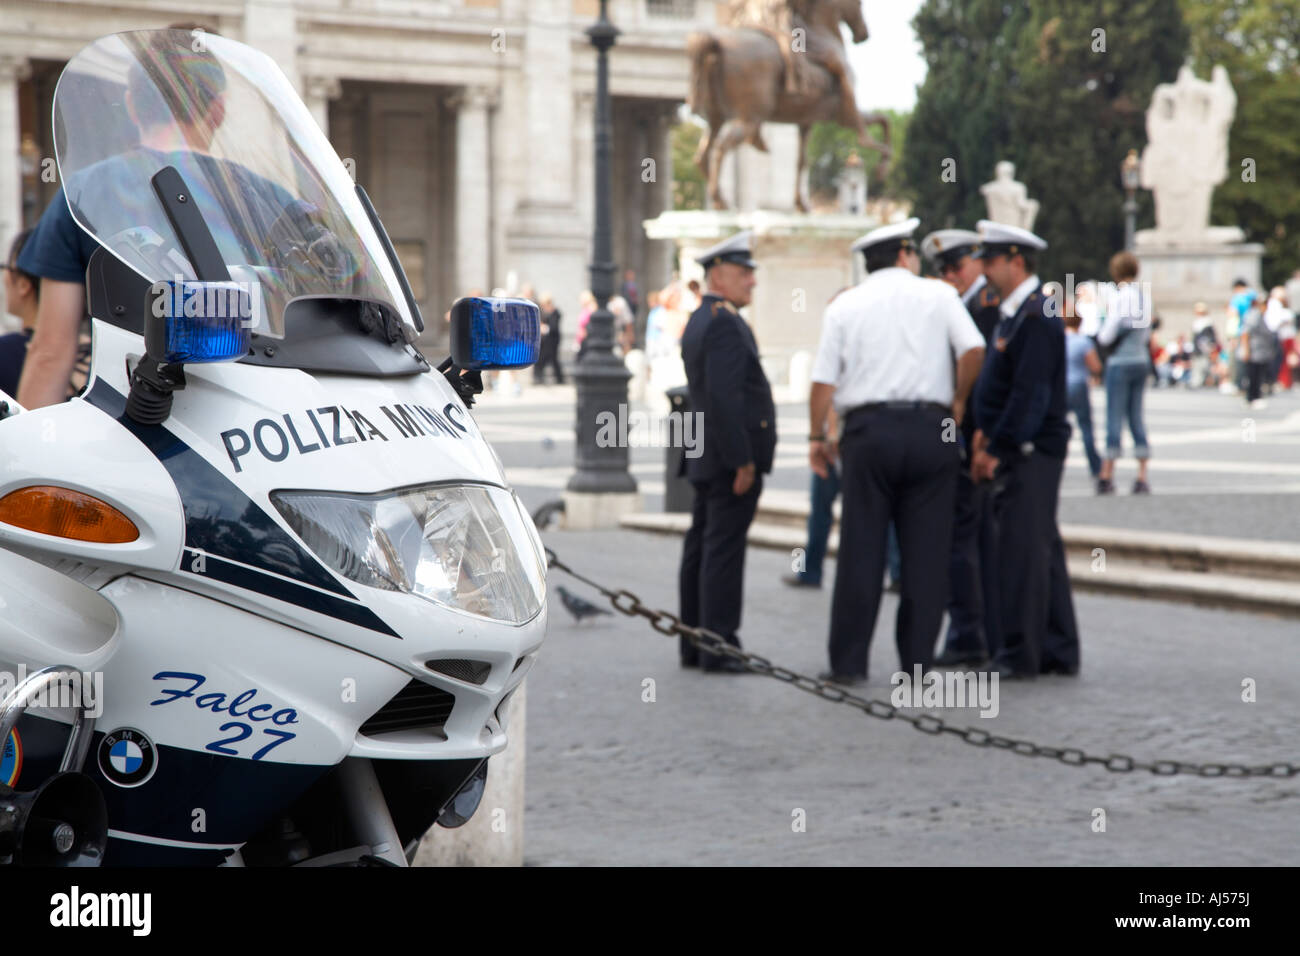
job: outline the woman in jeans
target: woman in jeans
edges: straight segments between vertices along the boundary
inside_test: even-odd
[[[1102,367],[1092,339],[1080,332],[1082,321],[1078,314],[1065,317],[1066,335],[1066,356],[1067,402],[1069,410],[1075,414],[1092,478],[1099,478],[1101,470],[1101,459],[1095,447],[1089,389],[1089,379],[1102,373]]]
[[[1149,343],[1153,304],[1137,282],[1138,262],[1134,255],[1126,251],[1115,254],[1110,261],[1110,271],[1116,286],[1108,291],[1106,298],[1106,317],[1098,336],[1098,343],[1111,351],[1105,366],[1104,378],[1107,406],[1107,433],[1105,457],[1097,483],[1097,494],[1114,493],[1114,464],[1120,453],[1122,428],[1126,418],[1132,433],[1139,470],[1132,490],[1135,495],[1149,493],[1148,474],[1149,446],[1146,438],[1143,414],[1143,397],[1149,372]]]

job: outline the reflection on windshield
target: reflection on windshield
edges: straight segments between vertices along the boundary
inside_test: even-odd
[[[118,34],[97,41],[68,63],[55,95],[55,149],[72,215],[96,240],[149,280],[197,276],[154,190],[153,175],[170,165],[180,173],[218,248],[233,278],[260,287],[258,333],[282,336],[284,307],[296,297],[327,295],[363,298],[388,303],[408,326],[412,322],[393,269],[340,161],[283,75],[269,58],[239,43],[210,35],[167,30]]]

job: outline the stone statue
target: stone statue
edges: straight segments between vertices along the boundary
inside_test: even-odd
[[[1039,202],[1028,198],[1027,186],[1015,179],[1015,167],[1013,163],[1005,160],[997,163],[995,167],[995,179],[981,186],[980,190],[986,200],[988,219],[1032,231],[1039,207]]]
[[[808,134],[814,122],[833,121],[856,131],[860,144],[881,150],[883,167],[890,156],[888,121],[883,114],[859,114],[852,87],[852,76],[840,30],[841,21],[848,26],[856,44],[869,37],[859,0],[730,0],[730,25],[721,29],[690,34],[686,43],[692,69],[687,104],[707,121],[708,127],[695,158],[708,180],[708,195],[715,208],[726,208],[718,187],[718,175],[723,156],[745,142],[766,152],[759,128],[764,121],[798,125],[800,134],[797,185],[802,179]],[[882,124],[883,144],[866,135],[867,126]],[[807,212],[807,206],[796,184],[795,207]]]
[[[1223,66],[1214,67],[1211,81],[1198,80],[1188,66],[1181,68],[1176,82],[1157,85],[1146,118],[1148,142],[1141,159],[1141,186],[1154,192],[1156,228],[1138,233],[1138,244],[1192,244],[1204,242],[1240,241],[1244,234],[1236,227],[1209,229],[1210,206],[1213,190],[1227,177],[1228,135],[1235,113],[1236,95]]]

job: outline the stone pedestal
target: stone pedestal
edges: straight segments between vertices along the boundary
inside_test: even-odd
[[[765,153],[745,143],[725,156],[719,171],[719,188],[730,209],[742,212],[754,212],[760,210],[794,211],[795,207],[799,140],[798,127],[790,124],[764,123],[761,127],[761,134],[768,148]],[[799,183],[800,187],[806,193],[806,183]]]
[[[821,318],[826,304],[837,292],[861,280],[863,273],[861,258],[850,255],[849,247],[855,239],[881,224],[877,218],[865,215],[808,215],[760,210],[755,212],[671,211],[644,223],[649,237],[675,241],[682,279],[698,278],[703,282],[703,270],[695,262],[695,257],[722,239],[746,228],[754,231],[753,255],[758,264],[754,301],[742,312],[752,327],[773,384],[786,384],[791,358],[801,351],[815,352],[820,338]]]
[[[1221,317],[1221,307],[1231,293],[1232,283],[1239,278],[1245,279],[1252,288],[1260,289],[1262,256],[1264,247],[1260,244],[1214,242],[1212,236],[1201,242],[1166,242],[1139,232],[1135,251],[1140,263],[1139,281],[1149,288],[1155,310],[1162,322],[1157,336],[1163,343],[1181,334],[1191,334],[1195,303],[1202,301],[1209,305],[1211,317],[1218,323]]]

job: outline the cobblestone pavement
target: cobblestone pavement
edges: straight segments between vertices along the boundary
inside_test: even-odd
[[[675,642],[621,615],[575,623],[555,599],[547,644],[529,680],[525,854],[529,864],[968,864],[1223,865],[1300,863],[1300,780],[1216,780],[1075,768],[923,735],[898,722],[882,722],[759,676],[710,676],[678,669]],[[1001,685],[997,718],[980,718],[976,710],[938,712],[960,725],[1093,753],[1207,762],[1299,763],[1300,635],[1293,620],[1083,594],[1075,596],[1084,649],[1083,674]],[[1247,411],[1236,396],[1155,390],[1148,393],[1154,496],[1129,497],[1132,464],[1121,462],[1116,498],[1094,498],[1076,435],[1061,501],[1061,521],[1294,541],[1300,534],[1300,395],[1274,396],[1266,410]],[[558,497],[573,468],[573,389],[546,387],[513,398],[487,394],[475,414],[530,508]],[[792,592],[777,582],[789,559],[780,553],[751,549],[746,560],[745,646],[799,671],[814,673],[824,667],[830,591]],[[545,532],[546,541],[572,566],[611,586],[631,588],[651,606],[675,610],[679,539],[622,532]],[[780,404],[778,462],[768,486],[799,491],[807,486],[804,405]],[[896,600],[886,595],[876,627],[869,695],[887,699],[897,660],[891,637]],[[632,448],[632,468],[651,511],[661,508],[664,450]],[[551,582],[596,601],[589,589],[553,571]],[[1241,701],[1245,678],[1257,680],[1257,703]],[[1093,832],[1095,809],[1106,811],[1106,832]],[[791,828],[797,809],[806,813],[806,833]],[[654,680],[655,701],[644,702],[645,680]],[[1104,414],[1102,395],[1094,392],[1094,415]]]
[[[1152,449],[1151,480],[1155,493],[1148,498],[1128,495],[1136,467],[1130,458],[1122,458],[1117,469],[1117,496],[1095,498],[1076,428],[1063,486],[1059,515],[1061,522],[1300,542],[1300,390],[1270,398],[1267,409],[1248,410],[1240,398],[1211,391],[1160,389],[1147,391],[1147,425]],[[531,508],[558,497],[573,470],[573,388],[548,386],[527,389],[517,398],[490,393],[482,398],[475,417],[497,450],[523,500]],[[777,464],[767,487],[804,491],[808,487],[806,401],[779,404]],[[631,463],[649,512],[661,509],[665,452],[662,447],[635,447],[630,450]],[[1104,393],[1094,388],[1093,410],[1099,445],[1104,444]]]
[[[525,853],[530,864],[881,864],[1296,865],[1300,858],[1295,829],[1300,809],[1300,780],[1214,780],[1077,768],[923,735],[901,723],[880,721],[760,676],[707,675],[678,668],[675,641],[652,632],[644,621],[617,616],[574,622],[557,599],[551,602],[548,640],[529,680]],[[1001,684],[997,718],[980,718],[976,710],[934,711],[960,725],[1092,753],[1206,762],[1300,763],[1295,731],[1300,713],[1300,659],[1295,622],[1159,603],[1076,595],[1085,662],[1081,676]],[[745,646],[797,671],[814,673],[824,666],[830,590],[794,592],[776,583],[787,562],[782,554],[752,549],[746,558]],[[562,559],[604,584],[634,589],[650,606],[676,610],[675,577],[680,541],[636,532],[550,532],[545,537]],[[869,696],[887,698],[897,659],[891,636],[896,599],[886,595],[873,639]],[[554,570],[550,581],[594,601],[600,597]],[[1257,703],[1241,701],[1244,678],[1257,681]],[[1097,807],[1106,811],[1106,833],[1091,829]],[[792,830],[796,809],[806,812],[806,833]],[[645,680],[654,680],[655,701],[644,702]]]

